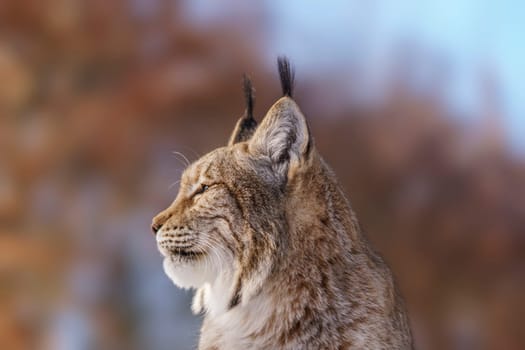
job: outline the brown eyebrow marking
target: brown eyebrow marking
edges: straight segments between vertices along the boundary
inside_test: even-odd
[[[201,176],[209,178],[210,177],[209,175],[210,169],[212,165],[212,162],[210,162],[207,167],[205,171],[201,173]]]

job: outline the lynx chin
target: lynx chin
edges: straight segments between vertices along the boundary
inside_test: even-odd
[[[317,151],[306,120],[292,96],[294,75],[287,58],[278,58],[278,65],[283,95],[269,110],[258,126],[253,116],[253,91],[250,81],[245,77],[246,112],[237,123],[227,145],[212,151],[188,166],[182,175],[179,192],[173,203],[154,218],[152,226],[158,247],[164,259],[164,271],[178,287],[196,289],[191,310],[205,314],[199,342],[200,350],[293,349],[412,349],[412,339],[405,307],[395,285],[392,274],[382,258],[374,251],[364,235],[345,195],[335,176]]]

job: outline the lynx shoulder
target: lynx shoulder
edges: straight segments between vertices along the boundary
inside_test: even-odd
[[[278,63],[283,95],[270,109],[258,126],[253,116],[253,90],[249,81],[245,78],[246,112],[237,123],[227,145],[212,151],[189,166],[182,175],[179,192],[173,203],[153,219],[153,228],[159,250],[164,258],[163,266],[166,273],[178,287],[196,289],[192,307],[194,312],[205,314],[199,344],[200,350],[271,349],[411,349],[412,342],[407,315],[390,271],[379,255],[375,253],[361,231],[356,218],[337,180],[317,151],[306,120],[293,98],[293,71],[287,59],[279,58]]]

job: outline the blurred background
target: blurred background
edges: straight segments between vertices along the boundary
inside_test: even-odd
[[[338,174],[367,233],[392,267],[407,302],[418,349],[525,349],[525,87],[524,2],[487,0],[393,1],[309,1],[103,0],[5,0],[0,2],[0,340],[3,349],[191,349],[196,347],[201,319],[190,314],[191,293],[177,289],[162,272],[161,261],[150,228],[151,218],[175,198],[184,161],[177,151],[192,160],[225,143],[243,108],[241,73],[248,72],[257,90],[256,114],[261,118],[281,93],[275,63],[278,54],[287,54],[297,69],[296,99],[309,119],[319,149]]]

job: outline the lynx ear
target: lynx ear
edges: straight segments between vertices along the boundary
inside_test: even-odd
[[[301,160],[308,155],[310,147],[310,137],[308,127],[305,118],[296,103],[290,98],[286,96],[276,102],[271,108],[249,142],[249,151],[254,155],[268,157],[272,164],[272,168],[285,176],[290,163]]]
[[[268,157],[274,170],[284,176],[286,175],[289,167],[293,162],[298,162],[308,155],[311,147],[311,139],[308,126],[305,118],[295,101],[291,98],[293,85],[293,72],[287,59],[283,58],[279,58],[278,62],[279,70],[284,97],[280,99],[272,106],[252,137],[249,143],[249,151],[254,155]]]
[[[252,136],[257,126],[257,122],[255,120],[253,116],[254,96],[254,90],[250,79],[245,75],[243,75],[243,87],[245,98],[246,107],[244,115],[239,119],[229,140],[228,146],[232,146],[234,144],[239,142],[246,141]]]

